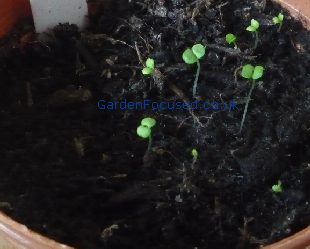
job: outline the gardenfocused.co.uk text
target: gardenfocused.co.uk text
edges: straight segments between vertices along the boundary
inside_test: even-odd
[[[140,101],[127,101],[126,99],[121,101],[107,101],[102,99],[98,101],[98,108],[101,110],[106,110],[110,111],[121,110],[125,111],[128,110],[142,110],[163,111],[167,110],[171,111],[194,110],[217,111],[232,111],[238,109],[236,101],[232,100],[227,102],[217,101],[206,101],[198,100],[190,102],[176,101],[155,101],[147,99]]]

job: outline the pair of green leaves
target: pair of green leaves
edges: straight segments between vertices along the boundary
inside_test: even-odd
[[[256,80],[262,77],[264,72],[264,67],[262,66],[254,66],[250,64],[247,64],[242,67],[241,75],[243,78]]]
[[[246,30],[250,32],[257,32],[259,28],[260,25],[258,21],[254,19],[252,19],[250,24],[251,25],[247,27]]]
[[[225,38],[226,38],[226,42],[229,44],[235,44],[236,46],[236,39],[237,39],[235,35],[231,33],[228,33]]]
[[[189,48],[184,51],[182,55],[182,57],[183,59],[186,64],[193,64],[198,62],[198,60],[202,58],[205,54],[205,47],[201,44],[196,44],[191,47],[193,48]]]
[[[147,75],[149,75],[153,73],[155,69],[155,63],[154,59],[150,58],[149,57],[146,61],[146,68],[145,66],[142,70],[142,74]]]
[[[273,17],[273,19],[272,19],[274,24],[282,24],[284,20],[284,15],[281,13],[279,13],[278,16]]]
[[[143,138],[149,138],[151,134],[151,128],[155,126],[156,124],[156,120],[150,117],[148,117],[143,119],[142,118],[141,124],[137,129],[137,135]]]
[[[197,159],[199,154],[197,150],[198,149],[193,148],[191,152],[192,155],[194,159]]]
[[[276,193],[280,193],[283,192],[282,182],[279,180],[278,179],[278,184],[273,185],[271,189],[272,189],[272,191]]]

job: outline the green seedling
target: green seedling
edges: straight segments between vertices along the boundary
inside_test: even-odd
[[[256,83],[256,80],[262,77],[264,72],[264,67],[262,66],[254,66],[250,64],[249,64],[242,66],[241,76],[246,79],[252,80],[252,83],[251,88],[246,100],[246,103],[240,127],[239,133],[241,133],[242,129],[245,119],[247,111],[251,96],[252,93]]]
[[[199,154],[198,155],[198,151],[194,148],[195,149],[192,149],[191,153],[194,159],[197,159]]]
[[[197,96],[196,95],[197,89],[197,85],[200,72],[200,64],[199,60],[205,55],[205,47],[201,44],[196,44],[191,47],[187,49],[183,52],[182,57],[185,63],[188,64],[192,64],[196,63],[197,65],[197,69],[195,79],[193,85],[193,97]]]
[[[137,129],[137,135],[141,137],[146,139],[148,138],[149,140],[147,152],[149,152],[151,148],[152,139],[151,128],[155,126],[156,124],[156,120],[150,117],[149,117],[142,119],[141,124]]]
[[[193,156],[191,167],[193,169],[195,164],[197,160],[199,155],[198,151],[197,151],[194,147],[191,152],[192,158]]]
[[[279,25],[278,29],[278,33],[280,33],[283,23],[284,19],[284,15],[281,13],[279,13],[278,16],[273,17],[273,19],[272,19],[274,24],[277,25]]]
[[[146,65],[142,70],[142,74],[146,75],[150,75],[153,74],[153,73],[155,69],[155,63],[154,59],[150,58],[149,57],[146,61],[145,65],[146,63]]]
[[[251,25],[247,27],[246,30],[255,34],[255,38],[254,51],[257,48],[258,42],[259,41],[258,30],[260,26],[259,22],[257,20],[253,19],[252,19],[250,24]]]
[[[231,33],[227,33],[225,38],[227,43],[230,44],[234,44],[234,47],[237,48],[236,39],[237,39],[235,35]]]
[[[278,179],[278,184],[273,185],[272,188],[271,188],[274,193],[279,193],[283,192],[282,182],[279,180]]]

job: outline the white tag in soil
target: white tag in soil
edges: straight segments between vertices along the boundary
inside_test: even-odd
[[[88,8],[86,0],[30,0],[35,27],[38,33],[47,31],[47,30],[56,26],[60,23],[66,23],[75,24],[81,29],[85,27],[87,23]]]

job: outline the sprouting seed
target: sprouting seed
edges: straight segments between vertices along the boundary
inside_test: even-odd
[[[149,152],[151,148],[152,139],[151,128],[155,126],[156,124],[156,120],[150,117],[147,117],[141,120],[141,125],[137,127],[137,135],[141,137],[146,139],[148,138],[149,140],[147,152]]]
[[[194,159],[195,157],[197,160],[199,153],[198,155],[198,151],[194,148],[195,149],[192,149],[191,153]]]
[[[252,18],[250,24],[246,29],[246,30],[255,34],[255,38],[254,51],[257,47],[259,39],[258,34],[258,30],[260,26],[259,22],[257,20],[253,19]]]
[[[285,16],[281,13],[279,13],[278,16],[273,17],[273,18],[272,20],[275,25],[279,25],[278,29],[278,33],[280,33],[282,25],[283,25],[284,17]]]
[[[260,26],[258,21],[254,19],[251,19],[250,27],[249,25],[246,29],[246,30],[250,32],[257,32],[259,27]]]
[[[149,57],[146,61],[145,65],[146,63],[146,65],[142,70],[142,74],[146,75],[150,75],[154,72],[155,68],[155,63],[154,59],[150,58]]]
[[[192,157],[193,157],[191,165],[191,169],[194,169],[194,166],[197,161],[199,154],[197,150],[198,149],[193,148],[191,152]]]
[[[237,48],[236,40],[237,40],[236,36],[234,34],[230,33],[227,33],[225,38],[227,43],[230,44],[234,44],[235,48]]]
[[[278,184],[273,185],[271,189],[272,189],[272,191],[276,193],[280,193],[283,192],[282,182],[279,180],[278,179]]]

